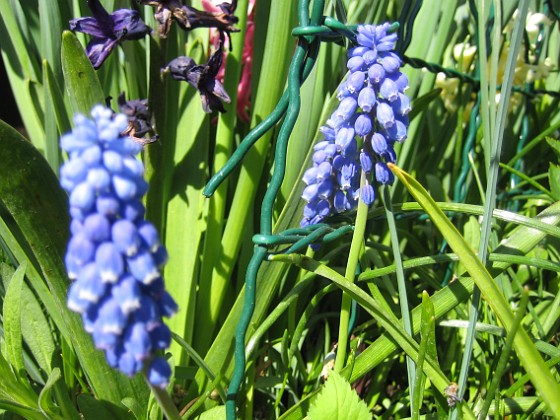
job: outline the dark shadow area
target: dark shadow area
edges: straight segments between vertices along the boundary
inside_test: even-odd
[[[22,125],[22,120],[18,110],[8,78],[5,66],[1,55],[0,57],[0,92],[2,96],[2,100],[0,100],[0,118],[13,127],[19,130]]]

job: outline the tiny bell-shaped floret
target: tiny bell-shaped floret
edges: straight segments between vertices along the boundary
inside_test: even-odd
[[[371,132],[372,128],[373,127],[371,118],[366,114],[360,114],[357,118],[354,125],[355,129],[355,132],[358,136],[363,137],[367,135]]]
[[[328,123],[331,127],[336,129],[349,120],[356,110],[358,105],[356,99],[352,97],[345,97],[340,103],[337,109],[333,114],[329,120]]]
[[[364,112],[369,112],[373,109],[377,102],[376,97],[377,96],[373,88],[369,87],[364,87],[360,92],[358,96],[358,104]]]
[[[384,184],[392,184],[394,180],[394,176],[385,163],[381,162],[376,162],[375,169],[376,179],[379,183]]]
[[[399,91],[397,84],[392,80],[386,77],[381,83],[379,87],[379,91],[382,97],[386,99],[390,102],[394,102],[398,99]]]
[[[360,197],[364,202],[367,206],[373,203],[375,199],[375,191],[373,187],[373,186],[368,183],[362,187],[360,191]]]
[[[347,67],[349,71],[353,73],[362,70],[364,66],[365,62],[363,57],[361,56],[354,56],[349,59],[347,63]]]

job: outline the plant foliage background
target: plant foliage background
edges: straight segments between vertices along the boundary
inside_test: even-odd
[[[326,0],[323,14],[348,24],[400,22],[398,50],[404,60],[413,107],[407,141],[398,152],[397,183],[377,193],[379,198],[369,209],[363,233],[352,234],[355,212],[328,221],[341,234],[329,237],[316,251],[304,248],[297,254],[284,254],[274,246],[258,272],[254,312],[246,334],[246,368],[236,401],[240,418],[315,418],[330,409],[363,413],[363,403],[372,416],[403,418],[425,414],[444,417],[516,414],[521,418],[559,415],[558,328],[560,323],[559,256],[560,221],[559,64],[559,5],[553,1],[469,1]],[[224,85],[232,100],[225,114],[205,114],[195,88],[159,74],[161,67],[180,54],[205,64],[210,52],[210,31],[203,27],[186,33],[174,24],[166,41],[155,36],[122,44],[96,73],[83,53],[86,36],[67,32],[69,19],[90,14],[84,1],[0,0],[0,48],[23,125],[17,130],[0,121],[0,208],[2,333],[0,361],[0,406],[3,418],[160,418],[173,412],[139,375],[131,379],[110,369],[75,315],[66,308],[67,278],[63,258],[69,234],[68,200],[57,180],[58,168],[66,158],[59,148],[59,137],[71,128],[72,116],[110,98],[114,110],[121,91],[130,99],[148,98],[160,140],[143,148],[149,192],[146,199],[147,217],[156,225],[170,255],[164,281],[180,310],[168,323],[175,336],[168,355],[175,372],[168,392],[182,417],[225,416],[223,406],[236,362],[234,354],[235,329],[244,310],[246,272],[260,225],[260,209],[275,163],[274,149],[280,125],[267,131],[210,199],[201,194],[210,177],[219,171],[248,132],[272,113],[284,92],[296,39],[291,30],[310,22],[299,22],[296,1],[256,1],[249,122],[235,113],[249,1],[238,1],[239,32],[231,34]],[[288,144],[286,173],[272,212],[275,234],[299,226],[303,207],[301,178],[321,126],[337,104],[336,90],[347,71],[343,36],[324,38],[314,68],[300,88],[302,105]],[[152,8],[128,1],[104,0],[106,10],[135,7],[149,26],[156,28]],[[326,381],[339,340],[350,332],[349,350],[336,369],[340,375]],[[353,396],[347,381],[362,399],[349,409],[328,397],[335,387]],[[350,254],[359,258],[358,272],[344,276]],[[349,317],[348,331],[339,328],[340,315]],[[354,304],[344,309],[342,290]]]

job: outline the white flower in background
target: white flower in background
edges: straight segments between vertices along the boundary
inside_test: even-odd
[[[529,45],[522,43],[515,65],[513,86],[520,86],[526,83],[531,83],[546,78],[554,67],[552,60],[548,57],[537,58],[536,51],[536,44],[543,25],[551,25],[552,21],[545,15],[541,13],[533,13],[529,12],[526,21],[525,29],[528,35]],[[457,109],[457,98],[460,94],[459,90],[460,86],[458,79],[446,77],[443,73],[439,73],[436,79],[435,86],[441,89],[441,97],[447,110],[454,113]],[[471,73],[474,69],[474,62],[477,52],[477,46],[469,44],[467,40],[453,46],[452,55],[456,63],[456,69],[464,73]],[[517,9],[511,18],[503,28],[502,45],[498,61],[497,76],[497,85],[502,84],[506,67],[507,59],[510,49],[510,38],[518,13]],[[521,102],[521,95],[514,92],[511,96],[511,109],[516,108]],[[501,100],[499,91],[496,95],[496,104]],[[490,66],[487,71],[490,77]]]

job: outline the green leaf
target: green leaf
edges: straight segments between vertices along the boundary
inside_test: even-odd
[[[80,412],[85,419],[100,419],[107,420],[130,419],[130,415],[128,414],[127,410],[108,401],[104,400],[98,400],[87,394],[82,394],[77,397],[77,401]]]
[[[412,407],[412,417],[415,418],[419,415],[422,404],[422,399],[424,392],[426,377],[423,371],[423,365],[426,355],[432,358],[438,365],[438,357],[436,348],[435,325],[435,312],[433,303],[427,292],[423,290],[422,297],[422,303],[421,324],[420,328],[421,332],[421,340],[419,348],[419,358],[418,356],[415,384],[415,390],[414,399]]]
[[[44,419],[37,406],[37,395],[30,389],[17,380],[10,366],[0,351],[0,409],[4,409],[19,414],[27,419]]]
[[[55,349],[55,345],[50,325],[38,300],[28,286],[24,284],[21,295],[20,306],[26,310],[22,315],[22,333],[24,340],[39,366],[46,374],[50,374],[52,370],[52,360]]]
[[[80,113],[88,115],[92,107],[97,104],[104,104],[105,97],[97,75],[82,46],[74,34],[69,31],[64,31],[62,39],[62,66],[66,87],[74,113]]]
[[[550,163],[548,174],[550,188],[553,196],[555,200],[560,200],[560,166],[553,163]]]
[[[532,219],[536,224],[523,223],[519,226],[495,249],[495,253],[490,256],[501,256],[495,259],[490,269],[493,276],[497,277],[513,264],[531,264],[531,259],[521,260],[519,256],[526,255],[547,237],[554,232],[541,229],[545,227],[555,228],[560,222],[560,201],[549,207]],[[377,367],[386,366],[386,361],[391,359],[391,355],[397,351],[397,343],[385,332],[357,356],[355,363],[352,367],[350,381],[354,382]],[[436,319],[441,318],[460,303],[466,301],[472,293],[473,287],[473,279],[466,277],[461,277],[434,294],[431,299],[434,306]],[[286,419],[298,419],[303,418],[311,399],[317,395],[313,392],[289,409],[281,418]],[[395,265],[363,272],[358,280],[373,279],[395,272]],[[444,211],[460,211],[465,208],[470,208],[469,213],[478,214],[483,212],[474,211],[476,206],[460,205],[449,203],[438,203]],[[412,310],[413,329],[415,334],[420,331],[421,307],[419,306]],[[423,261],[427,264],[456,260],[457,256],[450,260],[448,255],[444,256],[419,258],[417,262]],[[416,211],[421,207],[415,203],[405,203],[401,208],[408,211]],[[558,269],[556,264],[538,265],[542,268],[550,270]],[[406,270],[415,266],[406,260],[404,264]],[[495,210],[494,217],[498,218],[504,212]],[[516,218],[510,219],[506,217],[507,222],[518,223]],[[522,385],[529,380],[528,374],[526,380],[520,380]],[[343,369],[342,374],[346,374],[350,367]],[[439,257],[447,258],[439,260]]]
[[[425,94],[413,100],[411,107],[412,109],[408,116],[411,120],[422,111],[427,109],[428,105],[433,101],[440,96],[441,89],[437,88],[432,90]]]
[[[62,83],[62,75],[60,65],[61,35],[63,27],[61,21],[60,6],[59,2],[53,2],[49,0],[39,0],[39,11],[41,34],[41,41],[42,57],[53,65],[53,72],[57,82]]]
[[[514,323],[514,318],[509,305],[492,277],[485,267],[451,222],[438,207],[429,194],[411,175],[394,165],[390,164],[391,169],[405,186],[419,204],[423,207],[455,253],[460,257],[461,261],[481,291],[483,296],[509,333]],[[560,412],[560,401],[557,397],[560,393],[560,386],[547,368],[541,356],[524,329],[520,328],[515,337],[514,346],[521,362],[527,369],[535,386],[541,394],[548,407],[554,412]]]
[[[351,389],[350,384],[341,377],[338,373],[331,371],[324,387],[312,404],[308,413],[308,418],[312,420],[337,419],[354,419],[358,420],[371,419],[372,417],[365,402],[359,398],[355,391]]]
[[[6,333],[6,341],[8,353],[8,360],[13,366],[20,378],[25,378],[27,374],[23,361],[23,356],[21,340],[24,340],[39,366],[48,375],[51,371],[51,362],[55,347],[50,326],[44,314],[41,306],[30,289],[23,281],[23,272],[27,267],[27,262],[23,261],[9,283],[4,306],[4,326]],[[17,358],[21,356],[21,362],[18,362]],[[25,312],[20,311],[25,307]],[[27,378],[23,382],[27,384]]]
[[[58,410],[52,400],[52,394],[53,388],[57,382],[61,377],[60,369],[56,368],[52,370],[52,371],[44,387],[40,393],[38,403],[41,410],[47,418],[56,418],[61,419],[62,417],[58,415]]]
[[[6,350],[6,356],[7,360],[12,366],[18,378],[26,383],[26,372],[23,358],[22,341],[21,314],[21,298],[24,281],[24,277],[27,265],[25,260],[18,268],[13,275],[7,287],[6,293],[3,304],[3,315]]]
[[[120,402],[131,411],[136,419],[139,420],[143,420],[147,419],[145,407],[144,407],[140,404],[135,399],[131,398],[125,398]]]
[[[33,61],[31,57],[31,48],[28,48],[23,35],[19,28],[19,24],[16,17],[17,12],[12,6],[9,1],[4,1],[0,3],[0,34],[2,34],[2,49],[7,51],[7,56],[11,58],[9,68],[10,66],[21,79],[26,79],[37,80],[37,72],[33,66]]]
[[[204,412],[200,415],[195,418],[198,420],[222,420],[226,418],[226,410],[224,405],[220,405],[212,408]]]
[[[560,159],[560,140],[548,136],[545,138],[547,143],[552,149],[557,159]]]
[[[63,95],[59,85],[56,80],[49,63],[47,60],[43,60],[43,68],[44,84],[50,103],[46,106],[51,107],[55,117],[58,130],[61,134],[70,131],[71,127],[66,108]]]

